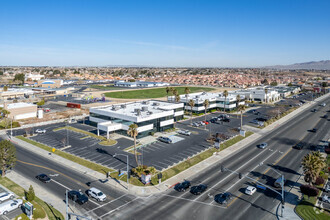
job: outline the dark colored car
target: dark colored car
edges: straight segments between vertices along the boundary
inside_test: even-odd
[[[318,112],[316,111],[318,110],[315,109],[311,110],[311,112]]]
[[[51,181],[51,179],[45,174],[40,174],[35,177],[42,182],[47,183]]]
[[[221,121],[226,122],[230,122],[230,119],[229,118],[225,118]]]
[[[266,121],[268,120],[266,118],[258,117],[260,118],[256,118],[256,120],[265,122]]]
[[[257,115],[260,115],[260,112],[256,112],[253,114]]]
[[[87,202],[88,201],[88,197],[81,192],[73,190],[71,191],[69,191],[68,194],[68,198],[81,205]]]
[[[216,202],[220,204],[226,204],[231,198],[231,194],[229,192],[225,192],[227,193],[219,194],[215,195],[214,199],[215,201]]]
[[[204,184],[199,184],[201,185],[191,187],[190,192],[195,195],[199,195],[204,192],[207,188],[208,187]]]
[[[299,150],[303,149],[303,144],[299,143],[295,145],[294,144],[293,148]]]
[[[317,130],[318,129],[314,128],[309,131],[315,133]]]
[[[175,190],[179,192],[185,192],[191,185],[192,184],[188,181],[184,181],[184,182],[176,184],[174,187]]]

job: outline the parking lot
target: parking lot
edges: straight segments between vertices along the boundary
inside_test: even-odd
[[[325,184],[325,186],[322,193],[319,198],[320,202],[319,200],[319,203],[321,206],[323,208],[329,211],[330,211],[330,190],[328,191],[327,191],[324,189],[328,187]],[[329,198],[329,202],[325,201],[324,202],[322,198],[325,196]],[[330,185],[330,184],[328,180],[327,185]]]
[[[13,219],[17,216],[19,215],[23,212],[22,208],[18,208],[14,210],[9,212],[7,215],[0,215],[0,219],[6,220]],[[3,193],[8,191],[4,189],[5,188],[0,187],[0,193]],[[6,201],[8,201],[10,200],[6,200],[1,202],[2,203]]]

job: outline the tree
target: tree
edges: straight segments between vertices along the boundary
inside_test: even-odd
[[[268,89],[266,87],[265,90],[264,89],[266,96],[266,103],[268,103]]]
[[[287,86],[292,86],[294,85],[290,82]]]
[[[205,122],[206,120],[206,115],[207,109],[209,105],[209,101],[207,98],[203,103],[203,105],[205,109],[204,108],[205,112],[205,116],[204,114],[205,118]],[[206,122],[205,124],[205,131],[206,129]]]
[[[43,98],[41,101],[36,104],[39,106],[43,106],[45,104],[45,100]]]
[[[186,95],[186,98],[188,98],[188,94],[190,93],[190,89],[187,87],[185,87],[184,91]]]
[[[313,196],[313,197],[318,195],[319,191],[318,189],[310,185],[301,185],[300,187],[301,193],[307,195],[308,197]]]
[[[180,102],[180,95],[176,94],[175,98],[175,102]]]
[[[35,193],[33,188],[31,184],[27,193],[26,191],[25,194],[26,200],[30,201],[31,203],[35,198]]]
[[[127,134],[132,137],[134,138],[134,153],[137,165],[138,167],[139,165],[137,156],[136,145],[136,138],[138,134],[138,125],[133,123],[133,124],[130,125],[127,131]]]
[[[191,109],[191,125],[192,123],[192,116],[193,108],[195,104],[194,100],[190,99],[188,105],[189,103],[189,105]]]
[[[240,111],[241,115],[241,121],[240,126],[240,130],[242,130],[242,125],[243,111],[245,110],[246,106],[244,105],[239,105],[238,107],[238,111]]]
[[[3,91],[8,91],[8,86],[4,86],[3,89]]]
[[[167,99],[168,102],[168,95],[171,90],[170,91],[170,87],[166,87]]]
[[[226,112],[226,104],[228,95],[228,91],[226,90],[224,90],[223,94],[225,98],[224,108],[224,112]]]
[[[3,118],[7,117],[10,113],[11,112],[1,107],[0,108],[0,112]]]
[[[1,141],[0,142],[0,158],[1,174],[3,176],[5,176],[6,172],[14,167],[16,163],[16,150],[15,146],[9,141],[7,140],[3,140]]]
[[[277,86],[279,84],[275,81],[272,81],[270,85],[273,86]]]
[[[21,74],[16,74],[14,78],[14,81],[21,81],[22,86],[23,85],[25,80],[25,76],[22,72]]]
[[[236,104],[237,116],[238,118],[238,108],[240,100],[240,96],[239,93],[236,97]]]
[[[320,171],[324,169],[326,167],[326,163],[324,158],[322,157],[321,153],[317,151],[318,152],[312,152],[308,154],[304,157],[302,161],[303,171],[305,176],[304,177],[305,181],[309,183],[311,185],[316,179],[319,175]]]

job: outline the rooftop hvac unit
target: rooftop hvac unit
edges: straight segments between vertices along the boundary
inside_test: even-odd
[[[141,110],[139,108],[135,108],[134,111],[136,113]]]
[[[149,104],[149,101],[143,101],[142,104],[147,105]]]
[[[202,95],[206,95],[206,92],[202,92]]]
[[[142,109],[142,111],[148,111],[148,107],[147,106],[143,106]]]
[[[126,105],[122,104],[124,105],[121,105],[121,108],[124,108],[122,109],[126,108]]]
[[[157,102],[155,102],[154,101],[153,106],[159,106],[161,104]]]
[[[150,111],[149,110],[148,115],[152,115],[154,113]]]
[[[198,99],[201,97],[198,95],[195,97]]]
[[[141,115],[141,110],[140,109],[136,109],[137,111],[136,110],[136,115],[139,116]]]
[[[112,106],[112,110],[116,111],[120,109],[120,107],[118,106]]]

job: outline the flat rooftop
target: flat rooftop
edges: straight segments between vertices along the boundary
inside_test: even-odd
[[[7,104],[7,109],[11,109],[20,108],[26,107],[37,106],[37,105],[30,103],[26,103],[20,102],[22,103],[13,103]],[[3,103],[2,105],[1,103],[0,107],[4,107]]]

